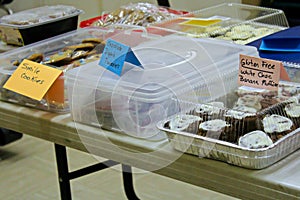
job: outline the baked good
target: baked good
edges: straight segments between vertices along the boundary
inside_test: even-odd
[[[231,142],[236,143],[237,143],[238,138],[248,132],[255,130],[259,128],[259,120],[256,114],[256,113],[235,110],[229,109],[231,110],[227,110],[225,114],[224,113],[225,121],[231,126],[227,129],[229,129],[230,134],[228,134],[228,138]]]
[[[295,129],[295,128],[294,124],[292,120],[286,117],[276,114],[268,114],[264,116],[261,122],[262,122],[263,131],[267,133],[271,138],[273,142],[277,141],[279,139],[285,135],[286,135]]]
[[[206,121],[200,123],[198,133],[198,135],[212,138],[226,141],[230,141],[228,136],[227,134],[229,125],[225,120],[219,119],[215,119]]]
[[[299,104],[295,102],[293,103],[292,103],[285,105],[284,110],[286,116],[293,121],[294,125],[298,128],[300,127],[300,104]]]
[[[233,107],[233,109],[237,109],[242,106],[250,107],[256,109],[254,110],[259,111],[263,108],[262,107],[261,103],[260,103],[263,98],[263,97],[259,95],[254,95],[248,94],[243,96],[238,98],[238,99],[235,103]]]
[[[273,142],[269,136],[264,132],[260,130],[255,130],[251,132],[250,132],[239,138],[238,143],[239,146],[245,147],[249,149],[255,149],[264,148],[269,146],[273,144]]]
[[[195,114],[201,117],[203,120],[204,121],[215,119],[220,117],[224,108],[224,104],[221,102],[211,102],[207,104],[199,104],[195,109]]]
[[[166,127],[172,130],[179,131],[183,131],[191,133],[197,133],[199,123],[203,120],[199,116],[182,114],[183,115],[178,115],[166,123],[165,126]]]

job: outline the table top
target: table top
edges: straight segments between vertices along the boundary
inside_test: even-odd
[[[77,123],[73,121],[70,113],[62,114],[52,113],[10,103],[0,101],[0,127],[6,128],[79,150],[139,168],[212,190],[243,199],[300,199],[300,150],[297,151],[280,161],[267,168],[259,170],[251,170],[235,166],[222,162],[181,153],[173,149],[170,145],[167,139],[154,141],[137,138],[123,134],[103,130],[99,128]]]

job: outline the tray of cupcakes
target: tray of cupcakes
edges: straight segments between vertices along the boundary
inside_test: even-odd
[[[261,169],[270,166],[300,148],[300,106],[299,102],[300,96],[300,83],[281,82],[278,91],[272,92],[267,90],[248,88],[244,86],[236,88],[225,96],[204,104],[187,102],[181,102],[181,107],[190,108],[159,122],[156,127],[167,133],[171,145],[177,150],[186,153],[202,157],[223,161],[238,166],[251,169]]]

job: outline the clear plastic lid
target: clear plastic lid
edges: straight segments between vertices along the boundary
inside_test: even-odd
[[[222,79],[228,73],[238,70],[239,54],[243,54],[257,56],[257,50],[251,47],[238,45],[224,41],[219,41],[212,39],[200,39],[177,36],[176,35],[163,37],[159,39],[143,43],[133,48],[135,54],[141,63],[144,69],[136,67],[129,63],[125,62],[123,69],[123,74],[121,77],[111,72],[106,70],[95,62],[90,63],[79,69],[71,70],[68,72],[70,77],[75,77],[79,80],[88,76],[90,78],[84,83],[90,86],[93,91],[98,86],[103,90],[130,96],[146,102],[153,102],[168,98],[174,93],[179,94],[189,90],[193,91],[194,87],[199,87],[206,84],[213,79]]]
[[[281,10],[235,3],[226,3],[203,9],[189,13],[188,15],[166,20],[162,22],[153,24],[151,24],[164,30],[171,30],[178,34],[185,34],[194,37],[209,37],[233,41],[239,44],[246,44],[257,39],[289,27],[284,12]]]
[[[62,5],[56,5],[52,6],[47,6],[39,7],[22,11],[15,13],[11,15],[6,15],[1,18],[0,19],[0,23],[1,25],[12,26],[20,28],[25,28],[33,26],[40,24],[47,23],[51,21],[54,21],[58,19],[79,15],[82,11],[72,6]]]

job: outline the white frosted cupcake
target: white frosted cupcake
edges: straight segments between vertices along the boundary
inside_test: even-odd
[[[266,115],[263,119],[262,122],[263,130],[270,136],[273,141],[274,142],[295,129],[295,127],[291,119],[288,118],[280,115],[274,114],[270,115]]]
[[[270,137],[264,132],[260,130],[257,130],[250,132],[239,138],[238,143],[239,146],[245,147],[251,149],[257,149],[267,147],[273,144],[273,143]]]
[[[166,126],[172,130],[189,132],[192,133],[197,133],[197,128],[199,124],[202,119],[201,117],[193,115],[188,115],[182,114],[184,115],[178,115],[169,121]]]
[[[205,104],[201,104],[196,107],[195,111],[196,115],[200,116],[203,120],[204,121],[211,120],[220,117],[221,114],[224,108],[224,103],[220,102],[210,102],[212,103]]]
[[[284,109],[284,111],[287,117],[291,119],[297,128],[299,128],[300,126],[300,104],[296,103],[290,103],[292,104],[287,104]]]
[[[228,141],[227,130],[227,129],[230,125],[224,120],[220,119],[212,119],[214,120],[210,120],[200,123],[199,128],[198,134],[202,136],[208,137],[221,140]]]

